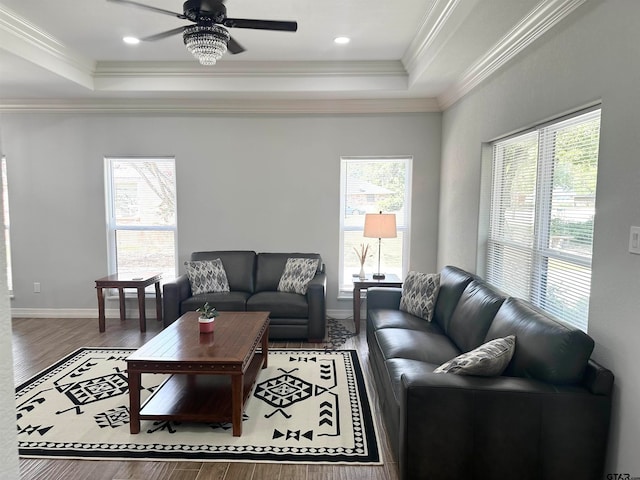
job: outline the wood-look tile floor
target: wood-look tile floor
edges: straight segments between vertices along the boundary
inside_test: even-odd
[[[45,459],[20,459],[21,479],[26,480],[185,480],[264,480],[398,480],[397,465],[393,462],[384,428],[380,421],[375,390],[369,381],[368,351],[363,327],[358,337],[352,337],[340,348],[357,349],[368,384],[374,419],[378,423],[381,456],[384,464],[380,466],[364,466],[297,464],[212,462],[178,462]],[[137,317],[122,322],[118,319],[107,319],[106,332],[99,333],[96,319],[21,319],[13,319],[13,355],[15,384],[18,385],[64,356],[81,347],[124,347],[137,348],[149,340],[161,330],[160,324],[153,319],[147,319],[147,333],[139,333]],[[304,342],[270,342],[270,348],[324,348],[324,343],[312,344]]]

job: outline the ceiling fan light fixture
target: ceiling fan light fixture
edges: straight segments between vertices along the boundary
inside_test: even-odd
[[[208,25],[197,24],[184,27],[183,39],[187,49],[202,65],[215,65],[217,61],[225,54],[230,37],[229,33],[225,28],[218,25]]]

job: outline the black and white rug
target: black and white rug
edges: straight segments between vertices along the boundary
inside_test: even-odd
[[[232,461],[312,463],[380,464],[379,443],[356,350],[270,350],[267,369],[261,370],[245,407],[242,437],[233,437],[229,424],[195,424],[166,421],[142,421],[140,434],[129,434],[129,403],[125,360],[134,349],[83,348],[76,351],[16,388],[19,452],[22,457],[72,458],[95,459],[104,458],[211,461]],[[167,376],[147,374],[142,376],[142,399],[148,397]]]
[[[324,348],[336,349],[340,348],[347,340],[355,335],[353,320],[349,319],[343,319],[327,318],[327,326],[326,330],[327,332],[325,342],[328,345]]]

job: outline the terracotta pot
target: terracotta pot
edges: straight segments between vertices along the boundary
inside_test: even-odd
[[[213,332],[214,328],[214,324],[215,318],[207,318],[199,317],[199,323],[200,333],[209,333]]]

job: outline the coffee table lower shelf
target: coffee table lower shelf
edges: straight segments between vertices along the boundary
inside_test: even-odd
[[[232,396],[232,374],[202,374],[174,374],[165,381],[141,406],[139,418],[147,420],[168,420],[188,422],[233,422],[232,413],[233,407]],[[263,363],[264,357],[262,353],[256,353],[243,377],[242,401],[241,408],[242,412]]]

